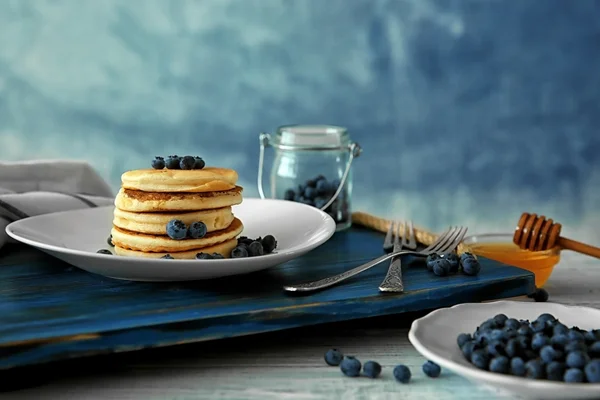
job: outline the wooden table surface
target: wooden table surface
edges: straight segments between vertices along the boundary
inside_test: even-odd
[[[195,344],[123,354],[89,358],[9,373],[0,377],[4,391],[0,393],[0,399],[142,399],[146,400],[163,399],[361,399],[502,399],[511,397],[474,384],[445,370],[438,379],[425,378],[419,369],[424,360],[409,343],[407,335],[411,320],[419,315],[398,318],[388,317],[321,326],[201,344]],[[562,259],[546,286],[552,302],[600,308],[600,261],[564,251]],[[380,362],[384,368],[380,379],[350,378],[342,376],[338,368],[325,366],[323,359],[324,351],[334,346],[365,361],[371,359]],[[413,370],[413,380],[408,386],[395,382],[391,374],[393,367],[399,363],[407,364]],[[524,297],[516,300],[530,301]]]

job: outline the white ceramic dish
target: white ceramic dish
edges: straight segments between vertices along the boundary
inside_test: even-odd
[[[413,322],[409,334],[409,339],[418,352],[431,361],[468,379],[494,388],[506,392],[526,398],[571,400],[582,399],[600,399],[600,384],[571,384],[541,380],[534,380],[484,371],[473,366],[465,359],[456,343],[457,336],[461,333],[472,333],[479,324],[501,312],[510,317],[533,320],[543,313],[550,313],[567,326],[576,326],[587,330],[600,328],[600,310],[594,308],[567,306],[551,303],[544,303],[505,301],[475,304],[464,304],[437,310]]]
[[[112,224],[113,206],[62,212],[37,216],[13,222],[6,227],[7,234],[14,239],[37,248],[74,266],[90,272],[113,278],[142,281],[184,281],[210,279],[253,272],[279,265],[302,255],[326,242],[335,232],[335,222],[329,215],[313,207],[298,203],[280,200],[264,200],[249,198],[233,208],[234,213],[244,224],[243,236],[255,237],[273,234],[278,242],[278,246],[274,253],[262,256],[237,259],[209,260],[183,260],[149,259],[98,254],[99,249],[111,249],[106,243]]]

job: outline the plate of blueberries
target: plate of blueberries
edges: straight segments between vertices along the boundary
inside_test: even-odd
[[[418,352],[430,360],[468,379],[520,397],[542,399],[600,399],[600,309],[571,306],[549,303],[535,303],[512,301],[499,301],[487,303],[470,303],[437,310],[413,322],[409,334],[409,339]]]

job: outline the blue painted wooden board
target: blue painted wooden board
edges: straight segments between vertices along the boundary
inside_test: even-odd
[[[0,254],[0,369],[4,369],[74,357],[225,338],[331,322],[438,308],[465,302],[474,302],[530,294],[534,289],[534,275],[527,271],[482,258],[482,272],[477,278],[458,275],[443,278],[435,277],[424,268],[422,261],[404,262],[405,294],[380,294],[378,287],[389,263],[384,263],[336,287],[308,295],[288,295],[281,290],[283,285],[312,280],[338,273],[382,254],[382,234],[358,228],[335,234],[327,243],[303,257],[272,269],[244,276],[192,283],[143,283],[114,280],[85,272],[28,247],[18,245],[5,247]]]

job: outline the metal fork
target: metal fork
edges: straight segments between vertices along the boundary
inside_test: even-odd
[[[416,250],[417,246],[414,230],[413,222],[409,221],[408,225],[402,222],[403,234],[400,233],[401,227],[400,222],[391,223],[384,241],[384,250],[388,249],[392,244],[392,231],[393,233],[393,252],[397,252],[405,248],[411,250]],[[391,259],[390,266],[384,279],[378,289],[383,292],[403,292],[404,290],[401,265],[401,256],[396,256]]]
[[[449,229],[439,236],[437,240],[431,245],[425,249],[420,251],[407,250],[403,250],[386,254],[373,260],[337,275],[312,282],[291,286],[284,286],[284,290],[290,292],[308,292],[318,290],[332,286],[358,274],[369,269],[382,262],[397,256],[408,254],[416,256],[425,257],[434,252],[446,252],[457,247],[464,237],[467,231],[467,227],[455,227]]]

